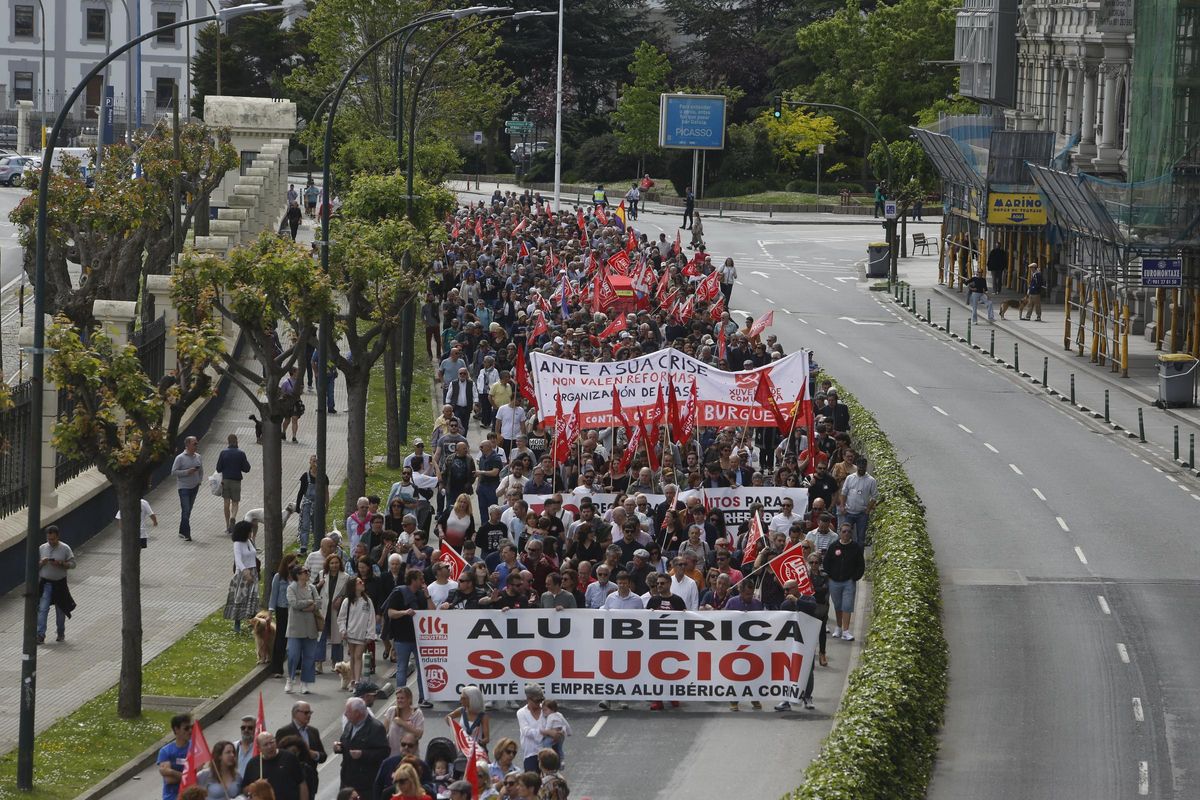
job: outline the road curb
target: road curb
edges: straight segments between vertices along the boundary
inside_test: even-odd
[[[206,728],[223,717],[238,703],[268,677],[268,665],[258,665],[222,695],[201,702],[192,712],[195,720]],[[96,800],[112,792],[129,779],[155,763],[160,748],[174,738],[165,734],[160,740],[109,774],[95,785],[77,796],[74,800]],[[156,788],[152,794],[159,794]],[[151,794],[148,787],[147,795]]]

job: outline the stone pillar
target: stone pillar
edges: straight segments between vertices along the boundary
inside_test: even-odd
[[[58,387],[47,375],[43,382],[42,438],[41,447],[42,458],[41,477],[41,506],[43,510],[56,508],[58,502],[56,487],[56,465],[57,453],[50,441],[57,421],[58,401]],[[20,328],[18,334],[18,346],[27,350],[33,346],[33,325],[27,325]],[[51,315],[45,315],[44,322],[47,331],[53,323]]]
[[[1071,67],[1071,89],[1069,134],[1073,139],[1082,140],[1082,125],[1084,92],[1084,67],[1081,63]]]
[[[1083,145],[1087,145],[1094,154],[1096,111],[1096,105],[1098,90],[1097,66],[1093,63],[1084,63],[1084,89],[1081,140],[1081,153]]]
[[[96,300],[93,303],[93,314],[97,321],[113,342],[114,348],[123,346],[128,343],[129,326],[136,317],[136,301]]]
[[[1120,134],[1118,123],[1121,79],[1126,65],[1119,53],[1110,52],[1106,48],[1105,61],[1103,66],[1104,86],[1102,102],[1100,139],[1096,156],[1092,162],[1095,171],[1102,174],[1111,174],[1118,171],[1121,152],[1119,144]]]
[[[164,374],[174,374],[178,367],[177,342],[177,334],[175,328],[178,321],[178,313],[170,297],[172,280],[170,275],[156,275],[146,275],[146,289],[153,299],[155,315],[164,317],[165,328],[164,351]]]
[[[33,103],[30,101],[17,101],[17,108],[18,112],[17,121],[17,142],[16,146],[18,154],[26,154],[29,137],[29,126],[33,111]],[[42,78],[39,75],[39,82]]]

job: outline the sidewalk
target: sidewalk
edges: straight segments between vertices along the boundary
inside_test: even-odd
[[[1113,372],[1111,358],[1103,367],[1090,361],[1090,323],[1085,335],[1084,355],[1080,356],[1075,345],[1078,317],[1072,315],[1071,350],[1064,349],[1065,311],[1062,305],[1043,304],[1042,322],[1020,320],[1016,309],[1008,310],[1005,321],[999,318],[1000,300],[1019,299],[1016,293],[1008,289],[1000,297],[993,296],[996,320],[990,326],[981,307],[978,322],[972,326],[972,344],[987,352],[992,348],[993,331],[995,359],[1011,366],[1016,356],[1020,369],[1040,386],[1044,369],[1050,389],[1069,402],[1073,375],[1076,405],[1087,409],[1083,412],[1102,420],[1107,389],[1110,422],[1138,437],[1138,413],[1141,409],[1146,441],[1155,454],[1175,461],[1175,427],[1179,436],[1179,461],[1189,462],[1189,434],[1200,438],[1200,408],[1192,407],[1161,409],[1154,405],[1158,395],[1157,355],[1154,344],[1139,336],[1129,335],[1129,377]],[[900,260],[899,277],[917,290],[917,315],[925,318],[928,299],[933,324],[944,329],[948,308],[951,315],[951,332],[965,338],[970,311],[967,304],[968,294],[937,283],[937,256],[932,254]]]
[[[697,209],[704,218],[736,223],[794,225],[877,225],[883,238],[883,219],[873,217],[866,208],[861,216],[826,212],[782,212],[714,211],[710,209]],[[489,199],[497,184],[481,183],[479,190],[473,189],[474,181],[447,181],[447,187],[461,197]],[[641,203],[641,213],[681,218],[682,208],[655,202]],[[590,198],[576,192],[563,192],[561,196],[562,202],[570,206],[590,204]],[[937,218],[931,218],[924,222],[909,221],[908,228],[912,231],[936,230],[941,220]],[[499,187],[503,191],[525,192],[525,187],[515,184],[500,183]],[[543,197],[552,196],[552,192],[542,192]],[[613,202],[619,202],[614,189]]]
[[[179,504],[174,478],[168,478],[146,496],[160,520],[142,554],[144,664],[163,651],[226,602],[232,549],[223,521],[222,499],[212,496],[203,484],[192,513],[193,542],[187,543],[178,538]],[[120,666],[120,537],[117,525],[112,523],[85,545],[75,548],[78,565],[69,582],[78,608],[66,627],[66,642],[54,643],[52,634],[38,652],[38,693],[35,724],[38,733],[117,683]],[[253,468],[244,480],[239,515],[262,504],[262,459],[249,416],[255,410],[242,391],[232,386],[207,435],[199,442],[206,475],[211,472],[229,433],[235,433]],[[0,598],[0,662],[6,665],[0,672],[0,753],[16,747],[19,712],[19,691],[24,599],[19,589]],[[294,497],[297,477],[307,468],[309,455],[315,451],[316,415],[314,410],[301,419],[299,444],[283,444],[283,495],[285,502]],[[346,451],[331,446],[328,471],[334,492],[345,476]],[[346,415],[329,415],[329,442],[346,441]],[[295,539],[297,522],[293,520],[284,530],[284,545]],[[337,406],[345,408],[344,381],[337,381]],[[299,238],[312,239],[312,226],[307,220]],[[61,537],[74,547],[69,529]],[[308,405],[315,410],[315,395],[307,396]],[[248,636],[246,647],[254,647]]]

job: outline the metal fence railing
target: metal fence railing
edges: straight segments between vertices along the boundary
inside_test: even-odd
[[[130,338],[131,343],[137,347],[138,353],[143,369],[152,382],[157,385],[164,375],[165,344],[166,332],[165,317],[160,316],[133,332]]]
[[[71,458],[56,450],[55,475],[55,483],[56,487],[75,477],[95,463],[94,458]],[[57,406],[56,419],[70,418],[74,414],[75,401],[64,388],[60,388],[57,393]]]
[[[26,506],[29,474],[27,468],[31,415],[32,381],[26,381],[11,387],[13,407],[0,413],[0,502],[0,517],[12,513]]]

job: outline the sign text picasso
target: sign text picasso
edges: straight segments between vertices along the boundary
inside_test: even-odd
[[[724,148],[726,97],[719,95],[697,95],[661,94],[660,99],[660,114],[659,145],[664,148],[707,149],[719,150]]]
[[[694,612],[551,610],[497,612],[464,610],[416,613],[415,623],[419,665],[429,699],[455,702],[463,685],[476,684],[489,699],[521,699],[526,681],[540,681],[548,697],[571,700],[668,700],[689,701],[798,699],[809,677],[821,622],[807,614],[779,611],[745,612],[730,611]]]
[[[988,225],[1045,225],[1047,221],[1046,210],[1040,195],[1036,193],[990,192],[988,196],[987,221]]]

